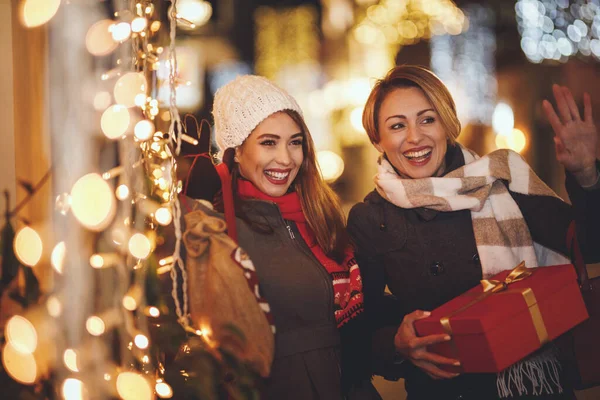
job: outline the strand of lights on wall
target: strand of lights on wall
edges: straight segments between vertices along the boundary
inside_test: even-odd
[[[596,59],[600,59],[600,2],[596,0],[518,0],[515,6],[518,29],[521,36],[521,47],[528,60],[534,63],[539,63],[545,60],[553,60],[565,63],[571,57],[579,54],[583,56],[592,56]]]
[[[11,377],[24,384],[33,384],[52,369],[59,369],[61,393],[66,400],[82,399],[85,393],[96,389],[124,399],[152,399],[155,393],[162,398],[172,397],[172,389],[164,380],[164,366],[153,366],[148,351],[150,344],[144,318],[160,317],[160,309],[145,305],[144,285],[148,258],[155,248],[156,228],[174,223],[177,240],[176,253],[158,262],[162,273],[169,271],[176,277],[178,267],[183,275],[185,289],[185,272],[178,252],[181,235],[180,210],[177,198],[180,188],[176,175],[175,155],[179,153],[182,139],[195,144],[194,139],[183,133],[176,104],[177,62],[175,49],[176,25],[195,25],[177,13],[177,0],[173,0],[170,14],[169,79],[171,94],[169,105],[161,104],[154,96],[159,57],[163,50],[159,43],[160,20],[154,2],[150,0],[115,0],[115,19],[100,20],[90,27],[85,38],[85,46],[92,56],[107,56],[119,49],[126,57],[117,59],[115,67],[101,75],[101,81],[115,82],[112,92],[99,91],[93,99],[93,108],[101,114],[99,127],[107,141],[115,142],[121,154],[121,163],[101,174],[89,173],[79,178],[68,193],[60,194],[56,200],[56,208],[64,218],[70,214],[86,229],[97,234],[97,242],[104,245],[89,257],[89,267],[95,271],[114,269],[115,287],[123,289],[118,299],[109,301],[113,306],[96,310],[85,319],[85,331],[89,336],[80,340],[81,346],[62,350],[51,339],[58,334],[64,299],[60,292],[48,295],[43,306],[11,318],[6,324],[7,342],[1,354],[4,367]],[[44,244],[39,234],[29,226],[17,231],[14,243],[16,255],[23,264],[33,267],[41,262]],[[23,0],[19,10],[22,23],[28,27],[40,26],[51,20],[61,5],[60,0]],[[128,353],[120,353],[121,365],[99,372],[95,365],[104,356],[85,346],[96,341],[109,349],[112,331],[125,340]],[[77,254],[83,249],[69,249],[62,240],[55,245],[49,262],[59,276],[68,273],[63,267],[70,251]],[[184,289],[184,304],[178,315],[183,326],[187,326],[187,303]],[[160,109],[168,106],[168,118],[157,119]],[[61,353],[62,364],[52,363],[57,351]],[[162,126],[169,121],[167,136],[162,131]]]

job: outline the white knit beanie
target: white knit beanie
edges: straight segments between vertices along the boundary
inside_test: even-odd
[[[264,77],[252,75],[243,75],[238,77],[218,90],[215,95],[212,113],[214,117],[216,140],[222,152],[228,148],[236,147],[242,144],[251,133],[261,122],[274,113],[285,110],[294,110],[302,116],[302,112],[295,99],[286,92]]]

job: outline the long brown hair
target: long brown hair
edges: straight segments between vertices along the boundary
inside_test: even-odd
[[[314,233],[317,242],[324,252],[331,258],[340,263],[344,258],[345,251],[349,245],[349,241],[345,228],[345,217],[340,204],[339,198],[323,179],[317,166],[315,146],[305,121],[297,112],[290,110],[282,110],[292,118],[301,129],[304,136],[302,144],[303,152],[303,161],[297,176],[292,184],[293,189],[298,193],[303,211],[308,224]],[[248,223],[254,229],[260,232],[270,231],[269,227],[254,221],[249,221],[242,208],[243,201],[240,197],[237,190],[237,180],[240,176],[238,164],[233,161],[233,152],[226,151],[224,161],[228,163],[232,172],[232,186],[236,211],[236,215]]]
[[[363,111],[362,123],[372,143],[378,143],[380,139],[378,121],[380,107],[389,92],[399,88],[415,87],[421,89],[437,113],[450,143],[454,144],[461,130],[461,125],[457,116],[455,103],[449,91],[439,78],[428,69],[413,65],[400,65],[390,70],[384,78],[376,82],[369,96]]]

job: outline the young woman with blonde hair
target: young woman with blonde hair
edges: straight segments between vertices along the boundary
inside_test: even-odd
[[[389,378],[405,378],[408,399],[494,399],[498,398],[569,399],[574,395],[565,382],[557,355],[551,345],[498,374],[452,374],[439,367],[460,364],[458,360],[442,357],[427,350],[429,345],[450,340],[448,335],[417,336],[413,324],[415,320],[426,317],[430,311],[477,285],[481,279],[514,267],[524,259],[528,267],[569,263],[570,243],[567,239],[570,230],[576,229],[587,262],[600,261],[600,176],[597,158],[598,134],[592,118],[590,97],[585,94],[583,119],[569,90],[555,85],[553,89],[559,113],[546,100],[543,106],[555,133],[556,158],[567,171],[566,187],[573,205],[564,202],[536,176],[519,154],[501,149],[481,158],[455,141],[461,129],[453,99],[443,83],[429,70],[416,66],[397,66],[375,85],[365,106],[363,124],[372,143],[381,154],[373,192],[351,210],[347,228],[357,246],[356,255],[363,275],[367,312],[373,316],[374,371]],[[394,296],[394,302],[384,295],[386,285]]]

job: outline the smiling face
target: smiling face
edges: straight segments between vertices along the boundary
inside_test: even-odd
[[[380,107],[378,118],[379,142],[374,145],[379,151],[386,154],[389,161],[400,173],[411,178],[423,178],[435,176],[441,168],[447,149],[447,136],[438,114],[421,89],[414,87],[396,88],[387,94]]]
[[[298,174],[304,158],[303,147],[304,133],[292,117],[284,112],[277,112],[264,120],[255,128],[242,145],[235,149],[236,157],[242,177],[252,182],[261,192],[274,197],[278,197],[285,194]]]

